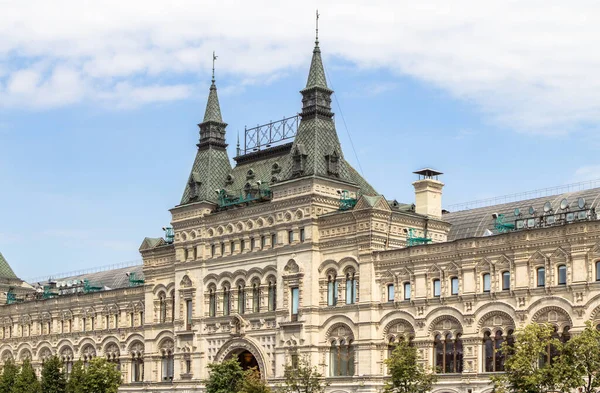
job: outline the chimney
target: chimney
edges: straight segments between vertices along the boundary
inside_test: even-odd
[[[420,176],[418,180],[412,183],[415,189],[415,209],[416,213],[440,220],[442,216],[442,189],[444,185],[438,178],[442,173],[429,168],[425,168],[415,172],[412,172]]]

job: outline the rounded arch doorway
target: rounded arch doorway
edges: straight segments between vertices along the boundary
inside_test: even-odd
[[[272,374],[273,370],[267,367],[270,363],[269,359],[265,353],[263,352],[259,343],[249,337],[235,337],[223,344],[213,359],[213,361],[218,362],[234,359],[239,362],[239,363],[245,371],[255,366],[263,378],[269,378]]]

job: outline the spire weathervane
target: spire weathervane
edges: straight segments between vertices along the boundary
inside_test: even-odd
[[[316,39],[315,43],[318,47],[319,42],[318,35],[318,31],[319,13],[317,8],[316,13]]]
[[[213,51],[212,68],[212,81],[214,84],[215,80],[215,62],[218,57],[218,56],[215,55],[215,51]]]

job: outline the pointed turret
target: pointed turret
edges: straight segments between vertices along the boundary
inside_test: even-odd
[[[331,104],[333,91],[328,87],[322,59],[318,36],[318,12],[317,15],[317,33],[306,87],[300,91],[302,95],[302,104],[301,120],[291,152],[291,162],[287,178],[295,178],[309,176],[316,176],[336,179],[361,189],[362,193],[368,195],[377,195],[372,187],[345,161],[333,119],[334,114],[331,110]]]
[[[212,82],[210,88],[203,122],[198,125],[200,129],[200,136],[196,158],[180,204],[204,201],[214,203],[218,200],[215,190],[222,188],[225,178],[231,170],[231,166],[226,149],[225,131],[227,124],[222,119],[215,81],[214,72],[214,62],[217,58],[213,51],[213,65]]]

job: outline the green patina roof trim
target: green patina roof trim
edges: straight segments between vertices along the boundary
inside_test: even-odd
[[[10,278],[14,279],[18,278],[6,260],[0,252],[0,278]]]

